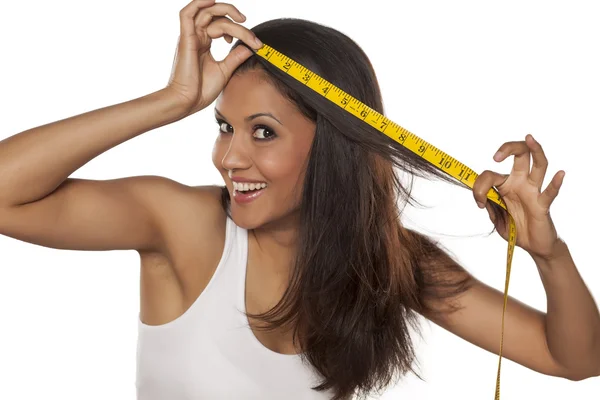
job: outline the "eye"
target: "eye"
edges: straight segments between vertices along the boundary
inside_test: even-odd
[[[253,127],[254,134],[253,135],[256,141],[266,141],[271,140],[278,136],[273,129],[267,126],[263,125],[257,125]],[[216,117],[216,121],[219,126],[219,132],[224,134],[227,133],[233,133],[233,127],[223,120]]]
[[[255,137],[257,140],[262,141],[271,140],[278,136],[277,135],[272,129],[264,125],[258,125],[254,127],[254,129],[255,134],[258,134],[258,138],[256,135]]]
[[[219,132],[224,133],[230,133],[233,131],[233,127],[225,122],[226,121],[217,118],[216,121],[219,126]]]

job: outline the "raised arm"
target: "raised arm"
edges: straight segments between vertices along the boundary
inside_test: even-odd
[[[529,368],[545,374],[576,380],[600,376],[600,315],[598,307],[580,275],[566,244],[559,236],[550,215],[550,206],[558,194],[564,177],[563,170],[556,173],[545,190],[541,190],[548,163],[540,144],[529,134],[524,141],[507,142],[501,146],[494,160],[499,162],[510,156],[515,155],[513,167],[509,176],[485,170],[477,179],[473,188],[473,194],[481,208],[486,207],[490,217],[500,235],[508,242],[508,225],[493,212],[491,203],[487,199],[487,194],[493,186],[497,188],[515,222],[516,228],[516,245],[526,251],[534,259],[547,296],[547,313],[541,312],[512,298],[507,302],[503,356]],[[454,313],[429,315],[430,319],[459,336],[489,351],[497,353],[499,349],[503,293],[488,286],[471,277],[442,251],[430,261],[454,266],[456,278],[467,276],[468,291],[452,301],[461,309]]]
[[[117,145],[150,130],[177,120],[183,116],[186,109],[175,96],[170,95],[165,89],[137,99],[97,110],[28,130],[10,137],[0,142],[0,233],[20,240],[56,248],[86,250],[129,249],[150,249],[158,245],[157,221],[153,220],[153,207],[172,190],[176,188],[177,183],[158,177],[136,177],[102,181],[67,178],[76,170],[100,154]]]
[[[65,249],[92,250],[125,249],[152,250],[161,248],[162,211],[166,204],[173,204],[179,194],[190,193],[190,188],[167,179],[153,176],[125,178],[101,181],[69,178],[72,173],[91,160],[106,151],[145,132],[176,121],[203,109],[214,101],[238,66],[253,53],[246,46],[237,46],[224,60],[216,62],[209,52],[213,38],[225,37],[230,43],[234,36],[243,40],[254,48],[260,48],[254,33],[224,16],[240,22],[245,19],[234,6],[209,0],[191,2],[180,11],[181,30],[170,79],[166,88],[134,100],[100,109],[31,129],[12,136],[0,142],[0,234],[45,246]]]

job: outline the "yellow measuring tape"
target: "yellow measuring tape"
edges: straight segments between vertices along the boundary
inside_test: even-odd
[[[348,112],[358,118],[405,147],[454,178],[462,182],[472,189],[478,174],[463,164],[379,113],[305,67],[266,44],[255,53],[262,57],[281,70]],[[495,394],[495,400],[500,400],[500,374],[502,355],[504,331],[504,318],[507,302],[512,258],[516,241],[516,229],[514,220],[509,213],[509,235],[502,321],[501,336]],[[487,194],[488,199],[498,204],[508,211],[506,206],[498,192],[493,187]]]

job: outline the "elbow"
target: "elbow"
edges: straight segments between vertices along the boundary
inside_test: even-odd
[[[572,381],[582,381],[586,379],[598,377],[600,376],[600,366],[595,369],[596,370],[576,371],[572,371],[563,375],[564,378],[569,380]]]
[[[596,340],[600,338],[600,337],[597,337],[592,346],[591,350],[586,353],[589,356],[583,357],[579,357],[577,361],[572,360],[568,366],[566,363],[561,363],[554,359],[555,369],[554,375],[564,378],[571,381],[582,381],[591,378],[600,377],[600,346],[599,348],[600,341]]]
[[[582,381],[589,378],[600,376],[599,374],[578,374],[580,375],[575,375],[565,376],[565,378],[571,381]]]
[[[580,359],[578,363],[569,365],[559,363],[555,360],[553,364],[552,371],[546,374],[566,379],[572,381],[582,381],[590,378],[599,377],[600,375],[600,358],[594,360],[588,359],[584,360]]]
[[[572,381],[581,381],[590,378],[600,377],[600,347],[595,346],[596,351],[593,352],[595,355],[594,359],[590,368],[582,369],[579,371],[574,371],[564,377]],[[594,344],[600,344],[600,341],[598,341]]]

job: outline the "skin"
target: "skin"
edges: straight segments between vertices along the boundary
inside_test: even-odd
[[[250,230],[247,287],[249,309],[264,311],[276,304],[285,287],[297,232],[299,192],[293,190],[302,184],[308,154],[314,135],[315,125],[308,120],[264,78],[264,72],[257,70],[234,76],[217,100],[215,111],[221,132],[216,140],[213,151],[213,161],[233,197],[233,189],[230,174],[266,182],[269,186],[260,198],[244,206],[232,201],[232,216],[236,224]],[[476,202],[486,208],[500,235],[508,241],[507,229],[493,221],[486,195],[493,186],[500,192],[517,226],[517,245],[530,254],[537,265],[549,299],[549,315],[509,297],[505,318],[504,357],[542,373],[576,380],[597,375],[600,368],[591,354],[599,352],[596,343],[600,325],[594,302],[578,274],[565,243],[559,238],[549,213],[550,206],[557,196],[565,174],[561,170],[555,175],[545,190],[541,189],[548,163],[540,144],[529,134],[525,141],[509,142],[502,145],[494,159],[498,162],[514,155],[514,166],[509,176],[485,170],[474,183],[473,195]],[[463,310],[442,316],[425,315],[432,321],[475,345],[497,354],[500,339],[503,293],[470,276],[471,288],[457,300]],[[290,347],[291,337],[279,332],[266,333],[255,331],[255,335],[265,346],[283,353],[293,353],[301,350]],[[263,115],[249,122],[245,119],[256,113],[270,113],[282,123]],[[570,280],[571,292],[558,289],[556,282]],[[563,328],[566,321],[577,336]],[[273,130],[277,136],[270,142],[260,138],[273,137]],[[266,125],[270,130],[261,129],[258,124]],[[575,314],[569,310],[585,310]],[[533,168],[528,167],[533,157]]]
[[[280,266],[272,268],[280,270],[282,265],[287,270],[295,244],[298,225],[300,194],[309,152],[315,133],[315,123],[305,117],[267,81],[262,70],[252,70],[233,76],[217,100],[215,108],[215,118],[219,120],[219,134],[215,142],[212,155],[213,163],[222,176],[231,197],[231,215],[237,225],[249,230],[264,256],[271,260],[271,264]],[[230,175],[236,177],[241,177],[267,183],[267,187],[259,198],[247,204],[240,204],[234,200],[233,185]],[[257,113],[269,113],[273,116],[259,116],[250,120],[245,119]]]
[[[557,196],[565,175],[565,171],[558,171],[542,192],[542,185],[548,165],[548,161],[541,146],[531,135],[527,135],[524,141],[505,142],[494,156],[496,163],[514,155],[513,171],[508,175],[487,170],[478,176],[473,188],[473,196],[479,207],[487,209],[490,218],[502,238],[508,242],[508,227],[495,221],[486,195],[492,187],[496,187],[515,222],[517,234],[516,245],[526,251],[535,262],[547,295],[548,309],[545,313],[528,306],[509,296],[505,318],[503,357],[541,373],[577,380],[600,375],[600,317],[595,302],[580,276],[565,242],[559,236],[549,213],[550,206]],[[441,317],[429,317],[432,321],[477,346],[497,354],[500,342],[503,293],[470,276],[472,286],[458,301],[462,311]]]
[[[224,81],[244,54],[242,46],[219,64],[200,50],[210,45],[210,38],[235,37],[254,43],[253,33],[225,18],[212,18],[227,14],[237,21],[245,20],[231,5],[196,0],[182,10],[181,54],[176,59],[170,88],[134,100],[27,130],[0,142],[0,170],[7,171],[0,183],[0,234],[51,248],[82,250],[137,249],[141,260],[141,321],[150,325],[161,325],[179,318],[196,300],[210,280],[222,255],[225,236],[225,216],[220,204],[220,188],[204,186],[190,187],[162,177],[146,176],[101,181],[66,178],[92,158],[122,142],[209,105],[221,89],[216,83]],[[549,300],[546,314],[509,297],[503,356],[540,373],[577,380],[600,375],[600,319],[598,309],[579,274],[565,243],[559,237],[548,212],[565,176],[560,170],[544,191],[540,191],[548,163],[540,144],[529,135],[525,140],[503,143],[497,162],[514,155],[514,166],[509,176],[487,170],[479,176],[473,189],[474,198],[486,207],[486,194],[493,185],[498,189],[517,225],[517,244],[534,259]],[[212,158],[232,195],[232,186],[228,173],[267,182],[269,186],[261,198],[245,206],[232,203],[233,221],[250,231],[246,286],[246,307],[251,314],[266,311],[278,301],[285,283],[298,227],[297,203],[300,197],[293,190],[301,186],[307,155],[314,136],[314,126],[266,81],[256,71],[232,77],[216,103],[233,132],[217,137]],[[436,323],[477,346],[498,354],[503,294],[471,277],[472,288],[457,300],[462,311],[442,317],[426,316]],[[266,347],[282,353],[299,352],[291,348],[289,336],[279,332],[253,332]],[[269,126],[279,135],[275,140],[262,143],[252,138],[266,131],[253,128],[256,122]],[[271,112],[283,125],[263,116],[249,123],[243,120],[256,112]],[[211,79],[195,76],[200,63]],[[501,236],[506,240],[506,227],[495,224]],[[209,7],[195,18],[197,10]]]

